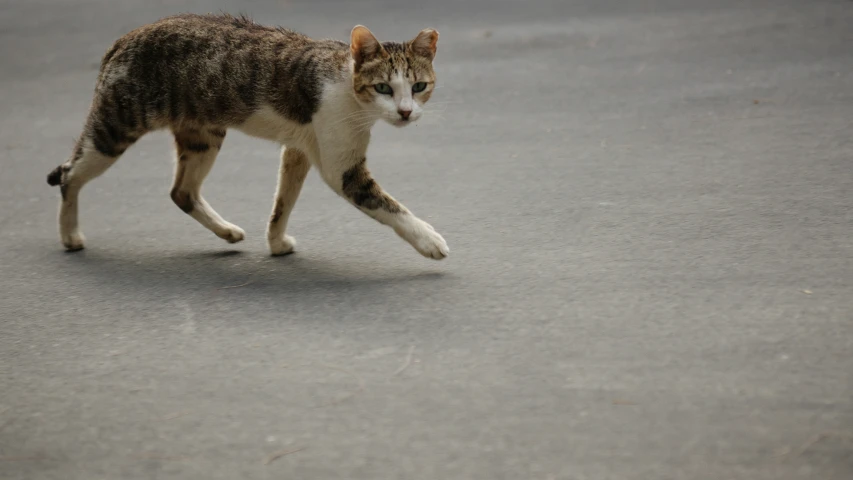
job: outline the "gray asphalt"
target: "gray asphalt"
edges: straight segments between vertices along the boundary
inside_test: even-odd
[[[853,28],[853,2],[820,0],[626,1],[281,1],[169,2],[3,0],[0,12],[0,479],[171,479],[726,480],[853,479]],[[442,263],[424,259],[393,234],[342,202],[312,174],[294,211],[290,232],[300,241],[296,255],[269,258],[264,238],[278,163],[277,146],[232,132],[205,187],[208,200],[226,218],[247,230],[247,241],[228,246],[183,214],[170,201],[171,143],[166,133],[147,136],[83,192],[81,218],[88,249],[64,254],[55,231],[57,192],[45,184],[46,172],[66,159],[87,111],[100,57],[115,37],[166,14],[220,10],[343,40],[354,24],[364,23],[382,39],[407,39],[426,26],[441,31],[437,66],[441,87],[425,120],[405,130],[377,126],[368,158],[380,183],[445,236],[452,255]]]

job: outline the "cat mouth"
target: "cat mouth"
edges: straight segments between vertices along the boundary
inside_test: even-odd
[[[397,127],[402,127],[416,123],[421,117],[421,115],[411,115],[408,119],[404,119],[399,116],[392,119],[388,119],[389,123]]]

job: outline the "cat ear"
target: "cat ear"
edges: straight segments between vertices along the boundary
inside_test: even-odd
[[[411,48],[414,53],[425,57],[431,60],[434,59],[436,52],[436,46],[439,36],[438,30],[430,29],[423,29],[411,43]]]
[[[351,36],[351,42],[350,46],[353,58],[357,69],[363,62],[367,61],[384,52],[384,50],[380,43],[368,28],[362,25],[357,25],[352,29]]]

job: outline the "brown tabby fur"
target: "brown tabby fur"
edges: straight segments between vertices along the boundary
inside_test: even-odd
[[[277,138],[274,130],[289,122],[301,137],[283,153],[279,185],[268,232],[272,253],[290,253],[293,238],[285,238],[290,250],[272,245],[281,242],[285,223],[310,165],[317,165],[330,186],[367,214],[394,229],[424,255],[442,259],[448,248],[441,237],[380,188],[365,166],[366,137],[356,141],[351,152],[343,151],[336,160],[321,158],[315,145],[330,127],[316,134],[299,126],[310,126],[324,102],[325,88],[350,81],[354,108],[381,100],[373,85],[396,78],[425,83],[429,88],[410,96],[420,106],[430,98],[436,81],[432,65],[438,33],[426,29],[414,40],[405,43],[379,42],[363,27],[355,27],[351,44],[333,40],[316,40],[291,30],[260,25],[243,16],[186,14],[166,18],[133,30],[116,41],[102,59],[88,118],[70,159],[47,176],[49,185],[61,185],[60,236],[68,251],[83,248],[83,239],[77,228],[77,198],[82,185],[101,174],[146,132],[167,128],[174,132],[177,164],[171,196],[177,206],[230,243],[244,239],[242,230],[219,217],[200,195],[201,183],[209,172],[229,128],[255,128],[263,138]],[[356,125],[347,133],[362,138],[361,125]],[[306,131],[318,139],[313,144],[302,139]]]

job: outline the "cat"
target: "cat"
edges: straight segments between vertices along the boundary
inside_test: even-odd
[[[450,253],[443,237],[380,187],[365,166],[371,127],[380,119],[400,128],[418,120],[435,87],[436,76],[433,67],[439,33],[426,28],[404,43],[380,42],[369,29],[359,24],[351,30],[350,43],[326,39],[318,40],[288,29],[263,26],[244,16],[183,14],[164,18],[136,29],[119,38],[103,56],[88,117],[70,159],[47,174],[48,185],[60,185],[61,197],[58,218],[60,240],[68,252],[84,249],[84,238],[78,226],[78,200],[81,187],[104,172],[145,133],[168,128],[174,135],[176,166],[170,197],[179,208],[222,239],[234,244],[244,239],[245,231],[219,216],[200,194],[201,186],[212,167],[229,128],[283,145],[273,209],[267,227],[267,239],[272,256],[293,253],[296,240],[285,233],[288,219],[310,168],[315,166],[324,182],[335,192],[370,217],[391,228],[425,257],[441,260]]]

